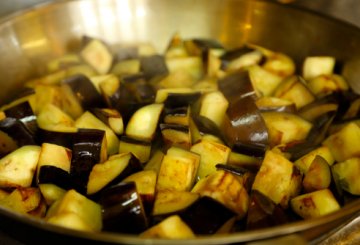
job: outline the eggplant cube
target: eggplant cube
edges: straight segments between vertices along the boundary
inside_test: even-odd
[[[217,92],[211,92],[204,95],[201,102],[200,115],[208,118],[211,120],[219,127],[221,126],[223,121],[226,114],[226,110],[228,109],[229,103],[228,101],[220,91],[215,91]]]
[[[199,199],[200,195],[197,193],[190,192],[184,191],[159,191],[161,192],[157,192],[153,208],[152,213],[153,216],[160,215],[164,215],[173,213],[178,212],[183,210]]]
[[[275,204],[279,204],[283,207],[286,208],[290,199],[295,196],[300,192],[301,186],[301,175],[299,170],[288,160],[282,155],[269,150],[266,152],[265,157],[261,166],[255,178],[252,188],[254,190],[256,190],[263,194],[272,200]]]
[[[8,195],[0,200],[0,206],[4,207],[17,212],[22,213],[27,213],[31,211],[36,209],[39,205],[41,200],[41,196],[40,192],[38,188],[31,187],[23,188],[22,187],[14,190]]]
[[[172,147],[163,158],[160,169],[159,173],[156,187],[157,191],[167,190],[182,191],[189,191],[192,187],[195,180],[196,174],[199,166],[200,158],[198,155],[192,152],[173,147]]]
[[[357,157],[360,156],[360,129],[358,125],[352,122],[348,124],[338,132],[331,135],[323,141],[323,145],[327,146],[330,150],[334,157],[337,162],[341,162],[353,157]]]
[[[236,215],[234,212],[229,209],[219,202],[208,196],[203,196],[196,201],[191,205],[184,211],[179,214],[182,220],[193,230],[195,234],[213,234],[217,232],[224,224]]]
[[[291,204],[292,210],[300,216],[305,219],[313,218],[328,214],[335,211],[339,210],[340,206],[335,198],[329,189],[325,189],[297,196],[291,200]]]
[[[191,151],[196,153],[200,155],[201,158],[198,172],[197,177],[199,179],[203,178],[212,173],[216,171],[216,164],[221,163],[226,163],[228,160],[231,150],[230,148],[225,145],[205,140],[201,140],[199,143],[195,144],[191,147]]]
[[[335,162],[335,160],[329,148],[325,146],[321,146],[303,156],[295,161],[294,163],[299,169],[302,173],[306,173],[316,156],[320,156],[325,159],[330,166]]]
[[[46,220],[51,223],[64,226],[71,229],[71,228],[76,229],[76,228],[89,231],[99,231],[102,229],[102,225],[101,206],[91,200],[80,194],[74,190],[69,190],[62,198],[58,200],[52,205],[48,211],[46,216]],[[79,227],[78,223],[86,225]]]
[[[4,157],[0,161],[0,187],[4,188],[19,187],[30,187],[36,170],[37,165],[41,150],[41,146],[29,145],[17,149]]]
[[[195,236],[193,232],[186,223],[184,223],[178,215],[173,215],[164,220],[160,223],[152,227],[140,234],[140,237],[145,238],[154,238],[175,239],[184,239],[195,238]]]
[[[107,189],[102,192],[99,203],[102,205],[103,211],[103,216],[104,230],[109,231],[113,231],[131,233],[138,233],[144,231],[148,226],[148,222],[140,195],[137,191],[136,186],[134,182],[122,182]]]
[[[360,195],[360,158],[352,158],[343,162],[337,163],[332,166],[332,170],[335,180],[339,182],[340,186],[345,190],[354,195]]]
[[[228,208],[237,214],[240,218],[245,216],[247,212],[249,204],[249,196],[246,189],[238,177],[227,171],[219,170],[215,172],[202,179],[196,184],[192,190],[193,193],[198,193],[202,196],[207,196],[211,197],[221,203]]]

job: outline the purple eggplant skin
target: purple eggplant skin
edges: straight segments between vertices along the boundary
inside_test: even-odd
[[[164,103],[166,109],[167,108],[171,108],[186,107],[193,104],[197,101],[198,101],[201,96],[201,93],[199,92],[195,92],[191,93],[186,93],[182,94],[176,93],[169,93]]]
[[[290,214],[289,214],[278,205],[274,203],[268,198],[259,192],[257,191],[252,191],[250,199],[250,203],[246,223],[246,229],[251,230],[265,228],[283,224],[287,223],[296,219]]]
[[[200,115],[192,114],[192,118],[194,122],[201,134],[210,134],[215,136],[222,140],[222,141],[226,142],[226,139],[224,134],[221,130],[213,121],[206,117]]]
[[[19,148],[20,147],[26,145],[37,145],[38,141],[35,134],[29,130],[30,129],[24,125],[26,124],[23,123],[18,119],[10,117],[7,117],[0,121],[0,130],[7,134],[12,138],[13,138]]]
[[[246,71],[238,71],[230,74],[219,80],[218,84],[219,88],[219,89],[224,95],[230,103],[239,99],[240,98],[250,96],[254,98],[256,98],[256,93],[252,85],[249,75],[248,71],[244,70]]]
[[[28,101],[23,102],[12,107],[5,110],[4,111],[6,117],[10,117],[15,118],[19,120],[29,129],[31,133],[35,135],[37,131],[38,127],[37,124],[36,117]]]
[[[238,99],[229,105],[227,112],[228,119],[227,117],[224,124],[224,129],[226,140],[232,147],[234,151],[245,154],[255,156],[263,156],[265,152],[268,147],[268,143],[269,137],[266,125],[252,97],[247,96]]]
[[[93,107],[100,107],[104,106],[104,103],[100,94],[96,89],[92,82],[86,76],[82,75],[74,75],[63,80],[62,83],[68,85],[71,89],[76,97],[79,101],[84,110],[86,110]]]
[[[146,81],[144,76],[141,74],[136,74],[134,75],[125,77],[123,80],[124,80],[124,85],[130,93],[134,95],[136,101],[141,102],[152,103],[155,101],[155,97],[156,93],[154,87]]]
[[[123,182],[106,189],[101,192],[101,196],[99,202],[102,207],[103,229],[105,231],[110,231],[124,233],[137,234],[145,230],[148,226],[149,222],[144,209],[141,198],[136,189],[136,186],[134,182],[129,182],[125,183]]]
[[[137,47],[123,47],[116,49],[116,53],[114,55],[115,62],[118,62],[131,59],[135,59],[139,58],[139,54],[138,49]]]
[[[226,51],[223,55],[220,56],[221,63],[221,67],[219,67],[223,70],[226,70],[230,62],[242,56],[251,52],[255,51],[256,50],[245,46],[242,47]],[[259,63],[259,65],[262,65],[265,61],[266,60],[264,56],[263,56]]]
[[[213,234],[226,222],[233,217],[237,215],[222,204],[211,197],[203,196],[196,201],[183,211],[178,214],[184,222],[190,227],[195,234],[203,234],[201,235]]]
[[[71,149],[73,144],[73,139],[76,133],[77,132],[63,132],[51,131],[40,128],[38,129],[37,138],[38,142],[41,146],[42,143],[50,143],[59,145]]]
[[[101,156],[103,148],[102,143],[105,136],[105,131],[101,130],[93,129],[80,129],[73,137],[72,154],[70,173],[75,182],[76,190],[81,193],[86,193],[86,189],[88,181],[89,175],[94,165],[101,162]]]
[[[54,184],[59,187],[63,189],[68,190],[72,189],[76,187],[72,177],[68,172],[62,169],[55,166],[47,165],[40,167],[38,179],[38,184]]]
[[[150,56],[144,56],[140,58],[140,68],[141,70],[144,74],[147,80],[149,80],[155,77],[162,77],[168,75],[169,73],[165,60],[164,56],[160,55],[152,55]]]

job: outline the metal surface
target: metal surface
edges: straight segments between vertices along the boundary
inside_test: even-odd
[[[177,31],[185,38],[194,37],[216,38],[228,47],[236,47],[248,41],[274,50],[287,53],[294,58],[299,68],[304,58],[309,55],[332,55],[343,63],[344,75],[354,88],[359,92],[360,62],[360,30],[350,25],[309,12],[265,1],[245,0],[184,0],[180,1],[170,0],[105,0],[99,1],[90,0],[86,1],[62,1],[3,19],[0,24],[0,86],[0,103],[10,98],[25,80],[42,72],[44,63],[51,58],[77,48],[82,34],[101,38],[111,44],[149,42],[155,44],[159,52],[163,51],[169,39]],[[78,238],[90,241],[105,241],[111,243],[150,244],[170,244],[169,240],[142,240],[134,236],[103,233],[85,233],[60,228],[0,209],[0,228],[23,242],[30,241],[49,242],[53,244],[62,243]],[[324,217],[307,221],[301,221],[273,228],[209,237],[201,237],[195,240],[170,241],[174,244],[223,244],[254,241],[298,232],[309,241],[320,241],[337,227],[360,210],[360,200],[339,211]]]

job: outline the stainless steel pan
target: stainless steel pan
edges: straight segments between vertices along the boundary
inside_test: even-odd
[[[307,11],[266,1],[256,0],[108,0],[84,0],[82,1],[59,1],[16,14],[0,21],[0,103],[4,102],[13,96],[25,80],[41,72],[44,62],[51,58],[62,54],[78,47],[80,37],[84,34],[104,39],[111,44],[149,42],[155,44],[159,52],[163,51],[169,39],[177,31],[184,37],[216,38],[230,48],[249,42],[288,54],[293,57],[299,66],[307,55],[329,55],[334,56],[343,63],[343,74],[356,92],[360,91],[360,31],[354,26]],[[200,237],[195,240],[170,241],[166,240],[143,240],[133,236],[119,234],[78,232],[61,228],[0,209],[0,228],[5,232],[27,243],[45,242],[54,244],[79,241],[85,239],[90,243],[99,241],[113,243],[144,244],[224,244],[245,242],[296,233],[300,234],[309,241],[320,240],[360,211],[360,199],[343,208],[339,211],[321,218],[297,222],[267,229],[208,237]]]

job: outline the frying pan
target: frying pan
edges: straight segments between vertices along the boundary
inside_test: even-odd
[[[299,70],[305,56],[316,55],[325,55],[334,56],[342,65],[342,73],[356,93],[360,92],[360,38],[360,30],[354,26],[308,11],[262,0],[191,0],[82,0],[78,1],[60,1],[40,6],[6,17],[0,21],[0,104],[10,100],[24,81],[41,73],[47,60],[79,48],[81,36],[86,35],[106,40],[110,44],[151,42],[161,53],[165,49],[170,37],[177,31],[183,38],[216,38],[228,48],[237,47],[247,42],[259,45],[276,51],[283,52],[294,58]],[[143,239],[125,234],[105,233],[88,233],[57,227],[35,219],[10,212],[0,208],[0,229],[20,241],[29,244],[41,243],[57,244],[69,242],[104,243],[133,244],[227,244],[254,241],[292,234],[297,234],[309,241],[318,241],[340,227],[345,222],[359,214],[360,208],[360,200],[356,200],[338,211],[323,217],[259,230],[222,235],[200,237],[194,240],[161,240]]]

